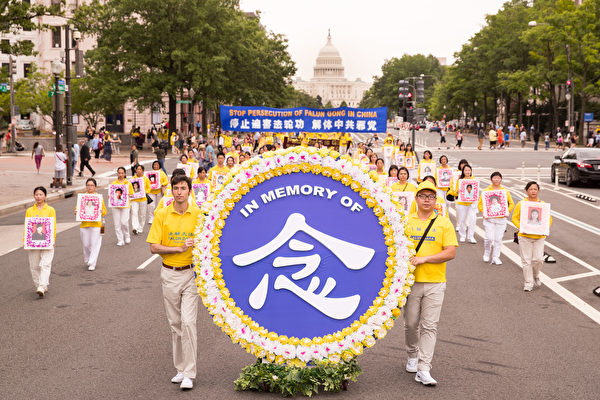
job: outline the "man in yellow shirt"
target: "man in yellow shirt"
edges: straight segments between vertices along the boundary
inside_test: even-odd
[[[189,205],[188,200],[192,186],[190,178],[184,175],[175,175],[171,181],[174,203],[157,211],[147,239],[152,253],[161,255],[163,262],[161,270],[161,278],[163,294],[163,300],[172,335],[173,360],[177,373],[170,381],[174,383],[180,383],[180,389],[191,389],[196,376],[197,342],[196,321],[199,297],[197,291],[192,260],[192,249],[194,242],[193,236],[200,209],[194,205]]]
[[[224,181],[225,177],[229,172],[229,168],[224,165],[225,159],[225,155],[223,152],[219,152],[216,157],[217,161],[217,165],[211,168],[209,172],[209,179],[211,186],[212,190],[214,190],[220,186]]]
[[[406,367],[406,372],[416,372],[415,380],[426,385],[436,385],[437,383],[431,376],[430,372],[437,334],[437,326],[441,311],[446,285],[446,262],[454,258],[458,244],[454,228],[448,217],[437,215],[434,208],[437,195],[437,190],[434,184],[427,180],[418,185],[415,200],[417,204],[417,211],[410,214],[407,221],[406,235],[415,244],[415,255],[409,260],[416,268],[414,272],[415,280],[404,308],[405,338],[408,356]]]

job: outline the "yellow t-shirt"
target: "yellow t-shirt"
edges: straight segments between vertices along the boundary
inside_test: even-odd
[[[426,256],[436,254],[442,251],[444,247],[454,246],[458,247],[458,244],[454,227],[448,217],[438,216],[428,233],[419,250],[416,255],[419,256]],[[446,262],[442,263],[425,263],[417,266],[414,272],[415,282],[428,282],[433,283],[446,282]],[[437,215],[433,212],[430,217],[424,221],[421,220],[416,212],[409,214],[407,221],[405,232],[406,236],[413,242],[416,247],[419,242],[431,220]]]
[[[123,182],[119,182],[118,179],[114,181],[110,184],[120,185],[122,185],[124,184],[128,186],[128,196],[131,196],[134,192],[132,184],[126,179],[123,180]],[[130,208],[130,203],[132,202],[129,202],[127,207],[120,207],[123,208]]]
[[[25,216],[26,218],[35,217],[50,217],[54,219],[54,226],[53,230],[54,234],[54,241],[56,238],[56,212],[54,208],[50,206],[46,203],[44,203],[43,207],[39,210],[36,204],[35,204],[27,209]]]
[[[501,186],[500,187],[499,189],[494,189],[491,185],[482,191],[503,190],[506,192],[508,207],[508,213],[510,214],[515,206],[514,202],[511,196],[510,192]],[[478,208],[480,212],[483,212],[483,196],[482,194],[479,198],[478,203]],[[494,217],[497,218],[504,218],[502,217]]]
[[[416,186],[412,183],[407,181],[405,184],[401,184],[398,182],[392,184],[391,188],[393,192],[415,192],[416,194]]]
[[[97,227],[101,227],[102,225],[102,221],[82,221],[79,228]],[[102,217],[104,217],[107,213],[107,209],[106,209],[104,201],[102,197]],[[96,194],[98,193],[93,193]]]
[[[150,182],[148,178],[144,175],[145,176],[140,177],[144,179],[144,186],[145,192],[146,194],[150,193]],[[134,202],[138,202],[147,201],[146,197],[144,195],[144,197],[137,199],[133,199],[130,201]],[[136,175],[131,178],[141,178]]]
[[[211,189],[213,190],[215,189],[224,182],[224,177],[228,174],[230,170],[227,166],[220,167],[217,165],[210,169],[208,176],[208,178],[211,184]]]
[[[521,205],[522,201],[530,201],[526,199],[518,202],[514,209],[513,215],[512,216],[512,220],[513,224],[518,228],[516,229],[520,229],[520,223]],[[520,236],[529,238],[534,239],[539,239],[547,237],[544,235],[525,234],[520,232],[519,232],[518,235]],[[552,222],[552,218],[550,215],[550,219],[549,221],[551,227]],[[539,200],[539,202],[544,203],[544,201]]]
[[[161,188],[157,189],[151,189],[149,193],[154,194],[160,194],[162,190],[162,187],[167,187],[165,186],[169,185],[169,180],[166,174],[161,170],[159,170],[160,174],[160,182]]]
[[[232,137],[231,137],[227,135],[223,135],[223,143],[224,147],[230,148],[232,145]]]
[[[149,243],[160,244],[165,246],[176,247],[181,246],[186,239],[193,238],[195,227],[200,213],[200,209],[194,205],[189,205],[185,213],[180,214],[174,210],[173,203],[167,207],[161,209],[155,213],[154,220],[146,241]],[[177,267],[188,265],[192,263],[192,246],[182,253],[168,254],[161,254],[163,261],[166,265]]]

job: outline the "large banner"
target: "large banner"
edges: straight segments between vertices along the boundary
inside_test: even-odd
[[[253,132],[340,132],[364,133],[386,132],[387,124],[387,107],[367,109],[350,108],[346,107],[331,109],[294,108],[282,109],[263,107],[250,107],[220,106],[221,128],[226,131]]]

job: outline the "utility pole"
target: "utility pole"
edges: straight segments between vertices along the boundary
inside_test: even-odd
[[[67,23],[65,26],[65,86],[66,84],[65,93],[66,136],[66,153],[68,158],[69,164],[67,167],[67,185],[72,185],[72,174],[73,172],[71,167],[72,161],[70,156],[73,143],[72,130],[73,126],[72,115],[70,76],[71,68],[70,55],[71,45],[69,33],[70,31],[70,27]]]
[[[15,151],[16,133],[16,125],[15,104],[14,81],[14,76],[16,73],[16,58],[15,60],[12,55],[9,58],[9,68],[10,90],[10,107],[11,135],[11,139],[9,145],[11,151]]]

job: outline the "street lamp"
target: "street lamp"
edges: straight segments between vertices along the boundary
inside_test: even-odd
[[[57,150],[60,143],[61,128],[59,107],[60,107],[58,91],[59,79],[60,75],[63,70],[63,64],[59,58],[55,58],[51,64],[51,70],[54,75],[55,81],[54,95],[55,101],[54,119],[55,141],[55,146]]]

